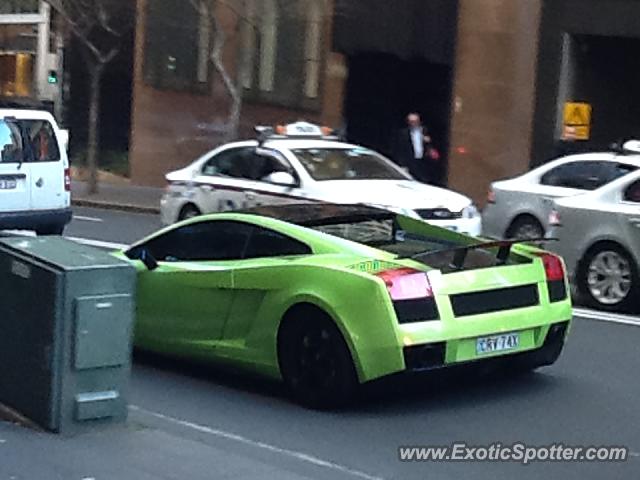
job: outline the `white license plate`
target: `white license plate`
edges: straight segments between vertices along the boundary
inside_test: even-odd
[[[17,181],[12,179],[10,180],[0,180],[0,190],[8,190],[15,189],[17,186]]]
[[[480,337],[476,339],[476,350],[477,354],[485,354],[513,350],[518,348],[519,345],[520,333],[508,333],[506,334],[496,335],[484,337]]]

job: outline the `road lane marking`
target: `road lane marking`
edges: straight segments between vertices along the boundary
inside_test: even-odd
[[[73,219],[75,220],[91,222],[99,223],[103,223],[104,221],[103,219],[95,217],[83,216],[77,215],[73,215]]]
[[[129,245],[117,243],[91,239],[82,238],[78,237],[64,237],[70,240],[86,245],[95,247],[113,250],[122,250],[128,248]]]
[[[237,434],[176,418],[156,412],[148,410],[138,406],[130,405],[128,409],[171,423],[193,430],[210,435],[268,451],[292,458],[302,462],[308,463],[318,467],[329,469],[344,474],[366,480],[385,480],[381,477],[375,476],[308,454],[275,446],[261,441],[257,441]]]
[[[573,311],[575,316],[585,319],[626,325],[631,326],[636,326],[640,327],[640,318],[635,316],[612,313],[580,308],[574,308]]]

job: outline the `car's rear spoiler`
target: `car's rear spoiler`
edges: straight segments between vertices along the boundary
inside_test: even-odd
[[[458,270],[463,268],[468,252],[473,250],[499,248],[496,257],[498,265],[504,265],[508,260],[512,246],[516,244],[525,243],[536,243],[558,240],[554,238],[529,238],[525,239],[496,240],[463,246],[457,246],[441,249],[428,251],[419,253],[409,257],[415,259],[435,255],[454,252],[453,259],[451,263],[451,268]]]

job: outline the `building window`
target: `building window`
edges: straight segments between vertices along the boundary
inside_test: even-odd
[[[278,40],[278,5],[276,0],[263,0],[262,4],[263,8],[260,26],[259,87],[261,91],[270,92],[274,90]]]
[[[11,14],[34,13],[39,13],[39,0],[0,0],[0,14]]]
[[[144,60],[144,78],[146,83],[157,89],[188,91],[195,93],[208,93],[209,70],[210,28],[208,19],[203,17],[198,9],[183,0],[155,0],[147,3]]]
[[[307,25],[305,43],[305,84],[304,89],[306,97],[311,98],[317,98],[319,94],[322,51],[322,42],[323,14],[322,1],[314,0],[307,0]]]
[[[323,0],[299,0],[292,8],[292,2],[284,0],[249,0],[248,5],[248,20],[242,31],[241,61],[243,65],[241,75],[242,82],[247,98],[292,108],[317,109],[320,105],[319,101],[323,58],[323,27],[325,3]]]

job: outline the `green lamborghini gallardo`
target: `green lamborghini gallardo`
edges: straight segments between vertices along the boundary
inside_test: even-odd
[[[157,232],[117,255],[128,259],[139,269],[135,345],[144,350],[214,362],[224,362],[284,381],[296,400],[313,407],[338,406],[351,399],[359,384],[400,372],[426,371],[501,357],[508,364],[529,369],[554,363],[562,351],[572,312],[564,266],[561,258],[517,241],[486,242],[389,211],[366,206],[317,203],[261,207],[242,212],[213,214],[190,219]]]

